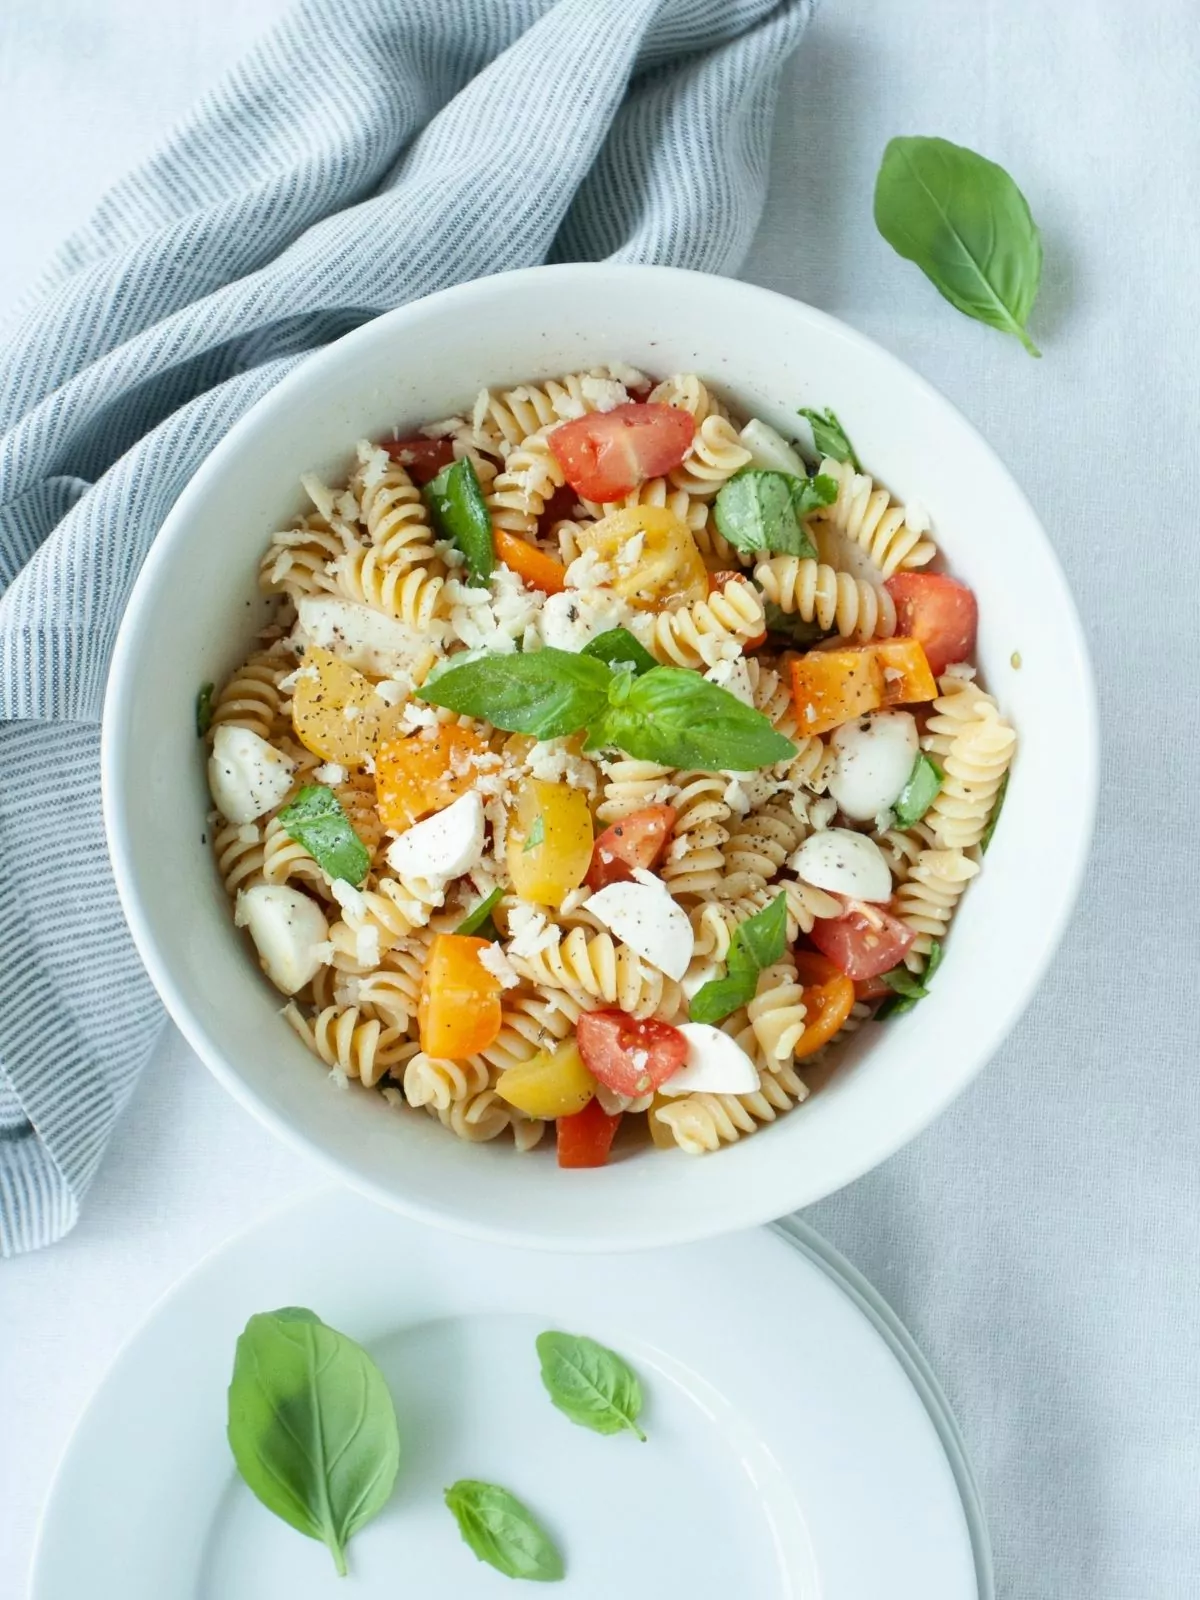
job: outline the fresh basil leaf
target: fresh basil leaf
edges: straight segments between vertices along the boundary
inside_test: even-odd
[[[940,942],[935,940],[931,944],[924,968],[918,978],[901,965],[881,975],[883,980],[895,992],[880,1005],[875,1014],[875,1019],[882,1021],[910,1010],[929,993],[929,985],[943,958],[943,947]]]
[[[540,1362],[542,1381],[554,1405],[573,1422],[607,1436],[629,1430],[645,1443],[646,1437],[638,1422],[644,1400],[637,1375],[618,1354],[590,1338],[548,1330],[537,1337],[536,1347]]]
[[[757,983],[757,971],[750,971],[726,976],[708,981],[694,995],[689,1005],[688,1018],[690,1022],[715,1025],[754,999]]]
[[[739,924],[734,932],[727,955],[725,976],[708,982],[698,990],[689,1007],[689,1021],[714,1025],[754,998],[759,972],[782,958],[787,942],[787,902],[785,893],[781,892],[764,908]]]
[[[339,1574],[346,1574],[345,1547],[352,1535],[380,1511],[391,1494],[399,1465],[400,1442],[393,1402],[379,1368],[360,1346],[301,1307],[252,1316],[237,1342],[233,1373],[228,1395],[228,1440],[241,1478],[267,1508],[297,1530],[327,1544]]]
[[[777,732],[766,717],[693,670],[658,666],[632,682],[625,704],[610,707],[593,728],[587,746],[593,749],[617,747],[634,758],[682,768],[711,771],[749,771],[784,760],[794,754],[794,745]]]
[[[937,137],[894,137],[885,149],[875,187],[874,214],[878,231],[899,255],[916,263],[947,301],[970,317],[1017,337],[1032,356],[1040,355],[1025,329],[1039,290],[1043,256],[1041,238],[1025,198],[1006,170],[971,150]]]
[[[504,891],[502,887],[497,887],[483,900],[478,903],[454,931],[458,935],[485,937],[494,941],[499,940],[500,936],[493,920],[492,914],[502,898]]]
[[[943,768],[931,757],[922,751],[916,758],[910,776],[892,808],[897,823],[903,827],[911,827],[923,817],[940,791],[944,777]]]
[[[210,728],[212,721],[212,708],[215,685],[211,682],[205,682],[200,688],[197,694],[195,706],[195,724],[197,736],[203,738]]]
[[[791,491],[793,507],[799,519],[819,509],[833,504],[837,497],[838,486],[835,480],[827,475],[819,474],[813,476],[797,477],[789,474],[789,484]]]
[[[1003,777],[997,791],[993,807],[980,842],[980,848],[981,854],[985,854],[989,847],[1006,798],[1009,776],[1007,771]]]
[[[565,1570],[561,1555],[548,1535],[525,1505],[503,1487],[476,1480],[462,1479],[445,1490],[445,1503],[455,1517],[462,1537],[478,1558],[508,1577],[544,1582],[562,1580]]]
[[[809,645],[824,637],[824,631],[817,621],[806,622],[800,615],[786,612],[776,603],[768,600],[764,603],[766,626],[769,633],[782,636],[795,645]]]
[[[827,457],[840,462],[848,462],[856,472],[862,472],[861,463],[848,437],[833,410],[828,407],[824,412],[810,408],[800,408],[799,412],[811,425],[815,448],[821,457]]]
[[[354,830],[333,790],[322,784],[303,787],[295,800],[279,812],[279,819],[289,836],[307,850],[330,879],[343,879],[354,886],[362,885],[370,868],[370,854]]]
[[[503,730],[530,734],[542,740],[569,735],[599,719],[607,706],[611,672],[604,663],[580,654],[547,647],[527,653],[475,655],[459,664],[457,657],[415,692],[415,698],[486,721]]]
[[[491,517],[473,464],[469,458],[462,458],[445,467],[424,487],[423,494],[438,532],[457,546],[466,558],[466,569],[472,586],[486,586],[495,564]]]
[[[804,558],[816,558],[816,549],[801,519],[804,514],[798,507],[804,505],[811,492],[805,487],[810,481],[793,475],[759,468],[743,468],[722,486],[714,503],[714,515],[718,531],[729,543],[744,551],[790,554]],[[819,499],[814,504],[828,503]]]
[[[636,677],[655,668],[659,664],[631,632],[622,627],[615,627],[597,636],[584,646],[582,654],[604,662],[611,666],[626,663],[630,665]]]
[[[539,813],[532,823],[527,837],[522,847],[523,853],[527,853],[545,843],[545,823],[544,816]]]

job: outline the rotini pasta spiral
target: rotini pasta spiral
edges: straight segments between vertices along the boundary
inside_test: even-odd
[[[669,801],[675,792],[671,782],[672,769],[651,762],[623,758],[601,761],[600,765],[603,778],[603,798],[596,811],[597,820],[607,825],[617,821],[648,805]]]
[[[399,462],[390,462],[380,477],[363,472],[360,494],[363,516],[371,543],[379,561],[400,570],[420,565],[427,566],[436,560],[435,538],[421,494]]]
[[[726,783],[721,775],[701,772],[685,772],[677,774],[679,792],[675,802],[677,815],[671,838],[659,874],[672,894],[678,896],[711,893],[720,881],[724,870],[723,847],[730,836],[725,824],[730,816],[730,808],[724,797]]]
[[[367,972],[378,966],[384,954],[399,944],[416,930],[427,925],[433,910],[441,903],[442,891],[429,882],[381,877],[374,889],[354,890],[347,885],[339,885],[336,890],[343,917],[329,930],[334,952],[333,963],[339,970],[357,974]]]
[[[608,369],[601,367],[591,371],[548,380],[543,384],[524,384],[497,394],[487,389],[480,391],[473,413],[473,440],[477,447],[502,457],[537,431],[600,409],[607,409],[628,399],[624,385],[612,377]]]
[[[478,1095],[490,1085],[488,1067],[477,1059],[459,1062],[433,1057],[419,1050],[404,1064],[403,1087],[406,1100],[413,1107],[430,1106],[440,1111]]]
[[[898,570],[926,566],[937,553],[937,547],[920,526],[912,527],[905,508],[896,504],[885,489],[876,486],[868,475],[855,472],[851,464],[826,458],[820,463],[819,474],[833,478],[839,487],[835,502],[813,514],[810,523],[823,562],[875,582],[889,578]]]
[[[769,801],[734,824],[723,852],[726,878],[748,878],[761,885],[771,881],[807,837],[809,830],[804,817],[798,817],[787,798]]]
[[[264,876],[263,830],[255,823],[241,824],[226,823],[214,831],[213,844],[217,867],[227,893],[232,897]]]
[[[695,500],[684,490],[674,488],[664,477],[647,480],[625,497],[615,502],[601,503],[581,499],[580,507],[589,517],[598,520],[620,509],[642,506],[665,507],[681,520],[696,534],[705,528],[708,518],[708,507],[703,501]]]
[[[806,1010],[803,1000],[803,986],[799,983],[794,963],[786,960],[764,969],[759,976],[756,994],[746,1008],[748,1019],[755,1037],[765,1057],[772,1063],[781,1064],[791,1060],[797,1044],[805,1030]]]
[[[993,698],[967,678],[946,675],[940,680],[941,694],[933,703],[934,714],[928,720],[921,746],[938,760],[944,771],[943,783],[924,820],[939,844],[946,848],[970,849],[983,838],[1001,784],[1011,762],[1017,738],[1013,729],[1002,717]]]
[[[530,957],[509,956],[515,971],[532,983],[546,988],[566,990],[583,1007],[600,1002],[639,1017],[650,1017],[659,1011],[674,1012],[682,999],[678,984],[647,964],[628,947],[614,941],[608,932],[599,932],[590,937],[584,927],[575,927],[564,935],[557,929],[557,938]]]
[[[276,532],[259,568],[259,586],[265,593],[286,594],[294,598],[309,594],[333,593],[337,586],[331,571],[333,564],[358,542],[345,528],[333,528],[320,516],[309,516],[293,528]]]
[[[286,1018],[301,1038],[328,1066],[362,1082],[367,1087],[373,1087],[391,1070],[405,1061],[417,1048],[400,1029],[385,1027],[376,1019],[364,1019],[356,1008],[326,1007],[311,1019],[306,1019],[294,1003],[284,1009]]]
[[[753,585],[738,577],[727,582],[721,590],[674,611],[663,611],[654,615],[652,630],[647,633],[647,646],[656,659],[667,665],[697,668],[711,667],[729,654],[731,649],[739,650],[765,632],[765,616],[762,602]]]
[[[742,444],[732,423],[722,416],[710,414],[698,427],[694,438],[683,461],[667,475],[675,489],[686,491],[694,499],[707,500],[715,496],[724,483],[751,460],[751,453]]]
[[[538,521],[548,500],[565,481],[562,469],[549,448],[545,430],[538,430],[511,450],[485,497],[494,527],[527,538],[536,534]]]
[[[445,580],[429,568],[393,566],[383,561],[376,549],[359,546],[343,554],[335,564],[336,589],[349,599],[372,606],[401,622],[429,642],[424,656],[414,670],[414,676],[426,673],[436,658],[442,636],[440,599]]]
[[[921,852],[895,896],[895,913],[919,935],[904,961],[912,970],[921,970],[934,940],[941,941],[944,937],[956,905],[968,883],[980,870],[978,864],[958,849],[929,849]]]
[[[510,1127],[516,1112],[489,1087],[480,1092],[442,1107],[430,1102],[424,1108],[460,1139],[472,1143],[487,1142],[497,1137]]]
[[[790,1066],[784,1065],[776,1072],[763,1075],[759,1090],[745,1095],[694,1094],[666,1102],[651,1113],[660,1125],[669,1130],[679,1148],[686,1154],[697,1155],[714,1151],[773,1121],[807,1097],[807,1087]]]
[[[540,1050],[551,1050],[572,1032],[583,1007],[568,991],[540,991],[532,994],[520,994],[507,999],[502,1008],[502,1023],[497,1039],[478,1057],[497,1074],[528,1060]]]
[[[328,878],[306,848],[291,837],[277,815],[267,821],[263,839],[262,876],[268,884],[279,885],[295,880],[306,884],[326,899],[331,898]]]
[[[728,420],[730,412],[696,374],[676,374],[664,380],[651,391],[649,398],[651,403],[668,405],[691,413],[698,428],[710,415]]]
[[[210,744],[220,726],[235,726],[246,728],[267,741],[291,728],[286,712],[290,704],[280,684],[295,669],[295,657],[281,655],[275,651],[263,651],[252,655],[231,674],[213,699],[208,737]]]
[[[766,599],[780,605],[781,609],[840,637],[865,641],[877,637],[890,637],[896,630],[895,606],[886,588],[814,560],[778,554],[757,564],[754,575]]]

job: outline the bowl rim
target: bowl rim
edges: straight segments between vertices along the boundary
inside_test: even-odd
[[[113,649],[102,715],[101,794],[106,837],[118,897],[136,949],[172,1021],[221,1085],[276,1136],[373,1200],[432,1226],[529,1248],[600,1253],[681,1244],[768,1222],[829,1196],[880,1165],[925,1130],[984,1069],[1016,1025],[1049,969],[1075,910],[1090,856],[1099,791],[1100,735],[1095,676],[1078,608],[1053,544],[1019,483],[981,433],[937,387],[876,341],[828,313],[776,290],[717,275],[667,266],[596,262],[540,265],[468,280],[384,312],[305,357],[237,420],[204,460],[161,524],[132,588]],[[820,1183],[804,1188],[802,1172],[796,1173],[795,1196],[781,1214],[774,1199],[757,1199],[758,1186],[746,1185],[741,1204],[729,1211],[720,1230],[682,1215],[647,1224],[644,1237],[601,1225],[587,1235],[539,1234],[536,1225],[517,1233],[510,1224],[445,1211],[436,1204],[392,1190],[351,1166],[269,1105],[209,1038],[159,951],[138,888],[122,794],[123,710],[138,663],[138,634],[145,601],[174,557],[175,544],[246,435],[290,408],[294,395],[314,387],[323,372],[395,327],[450,308],[467,313],[490,298],[497,287],[550,278],[584,288],[597,282],[634,292],[652,280],[698,280],[736,300],[779,306],[891,369],[896,377],[951,414],[1003,477],[1043,546],[1043,555],[1057,576],[1064,604],[1056,617],[1077,663],[1080,689],[1077,762],[1073,773],[1080,800],[1057,906],[1029,935],[1032,956],[1022,982],[1010,988],[988,1027],[985,1048],[963,1054],[972,1064],[946,1072],[910,1102],[911,1114],[861,1144],[835,1187]]]

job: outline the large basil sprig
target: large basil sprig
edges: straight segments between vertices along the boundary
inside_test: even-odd
[[[1032,356],[1040,355],[1025,329],[1039,289],[1043,255],[1040,234],[1022,192],[1004,169],[971,150],[939,138],[905,137],[891,139],[885,150],[875,187],[874,216],[880,233],[899,255],[917,264],[947,301],[965,314],[1018,338]]]
[[[237,1343],[233,1374],[228,1396],[228,1440],[240,1475],[259,1500],[271,1511],[303,1534],[327,1544],[339,1574],[346,1574],[345,1547],[352,1536],[381,1510],[391,1493],[399,1466],[400,1442],[393,1402],[379,1369],[360,1346],[301,1307],[252,1316]]]
[[[705,771],[751,771],[793,756],[794,745],[775,730],[767,718],[697,672],[658,665],[638,676],[631,670],[614,670],[593,657],[548,647],[531,653],[471,654],[453,658],[417,692],[417,698],[488,722],[505,731],[526,733],[543,740],[586,730],[588,750],[616,748],[637,759]]]

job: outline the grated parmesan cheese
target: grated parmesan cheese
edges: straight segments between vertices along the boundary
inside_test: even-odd
[[[503,989],[519,986],[520,979],[504,951],[498,943],[489,942],[477,952],[480,965],[500,982]]]

